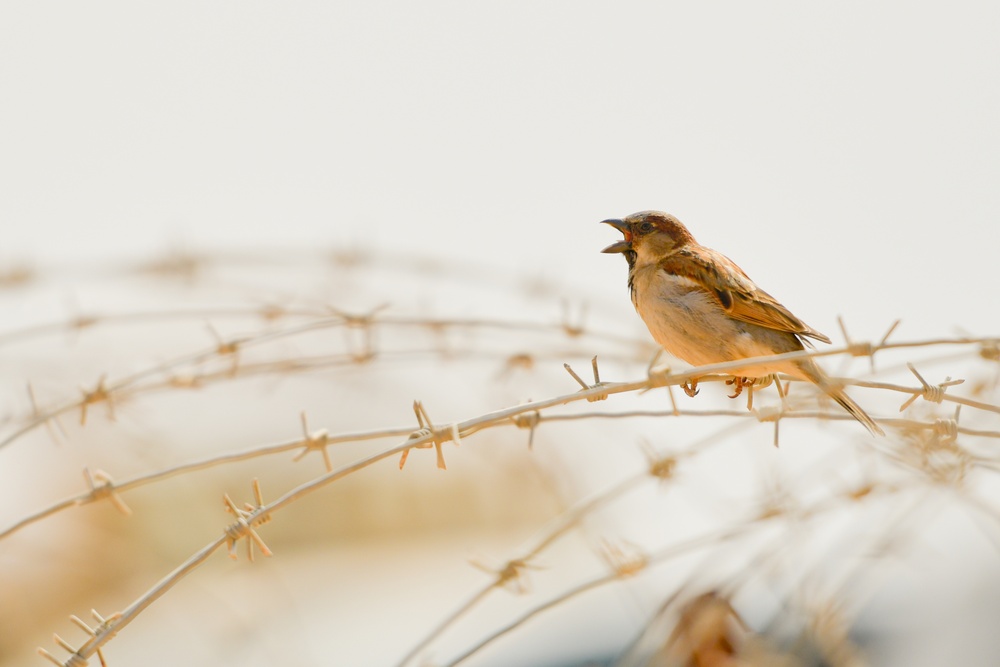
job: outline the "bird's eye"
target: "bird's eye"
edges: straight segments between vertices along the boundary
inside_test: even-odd
[[[643,234],[651,232],[653,229],[653,224],[647,221],[640,224],[638,231]]]

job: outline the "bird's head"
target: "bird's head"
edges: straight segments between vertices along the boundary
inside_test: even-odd
[[[603,253],[623,253],[632,265],[637,258],[655,261],[668,255],[678,249],[694,242],[693,237],[684,225],[675,217],[667,213],[656,211],[644,211],[627,216],[622,219],[606,219],[601,224],[609,224],[623,233],[624,238],[603,249]]]

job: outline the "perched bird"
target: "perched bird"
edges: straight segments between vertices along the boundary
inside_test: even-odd
[[[804,350],[810,339],[831,343],[829,338],[808,326],[755,284],[735,263],[722,254],[699,244],[684,225],[673,215],[657,211],[643,211],[621,219],[603,220],[624,234],[624,239],[608,246],[602,252],[624,254],[629,266],[628,284],[633,304],[655,340],[670,354],[696,366],[734,361],[745,358],[766,356]],[[757,378],[780,372],[815,384],[874,434],[884,434],[881,428],[844,391],[842,386],[830,380],[812,359],[804,358],[750,366],[734,371],[736,393]],[[695,395],[697,380],[684,386],[688,395]]]

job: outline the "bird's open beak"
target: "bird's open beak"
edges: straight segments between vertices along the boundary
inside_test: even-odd
[[[604,219],[601,224],[607,224],[621,231],[624,235],[624,239],[608,246],[601,251],[604,253],[623,253],[632,250],[632,238],[631,229],[629,224],[620,219]]]

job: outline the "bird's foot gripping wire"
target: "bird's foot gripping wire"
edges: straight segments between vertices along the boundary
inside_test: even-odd
[[[698,379],[694,378],[690,378],[680,385],[681,389],[685,392],[686,395],[692,398],[698,394],[700,390],[698,388]]]
[[[733,394],[729,395],[729,398],[734,399],[738,397],[742,394],[744,387],[753,386],[756,379],[736,376],[726,381],[726,384],[732,386],[734,390]]]
[[[779,395],[784,396],[780,383],[777,379],[777,375],[771,374],[766,376],[755,378],[750,378],[737,376],[725,382],[733,387],[735,392],[728,397],[733,399],[739,397],[745,388],[748,389],[747,396],[747,410],[753,410],[753,398],[755,389],[758,389],[766,387],[777,382]]]

